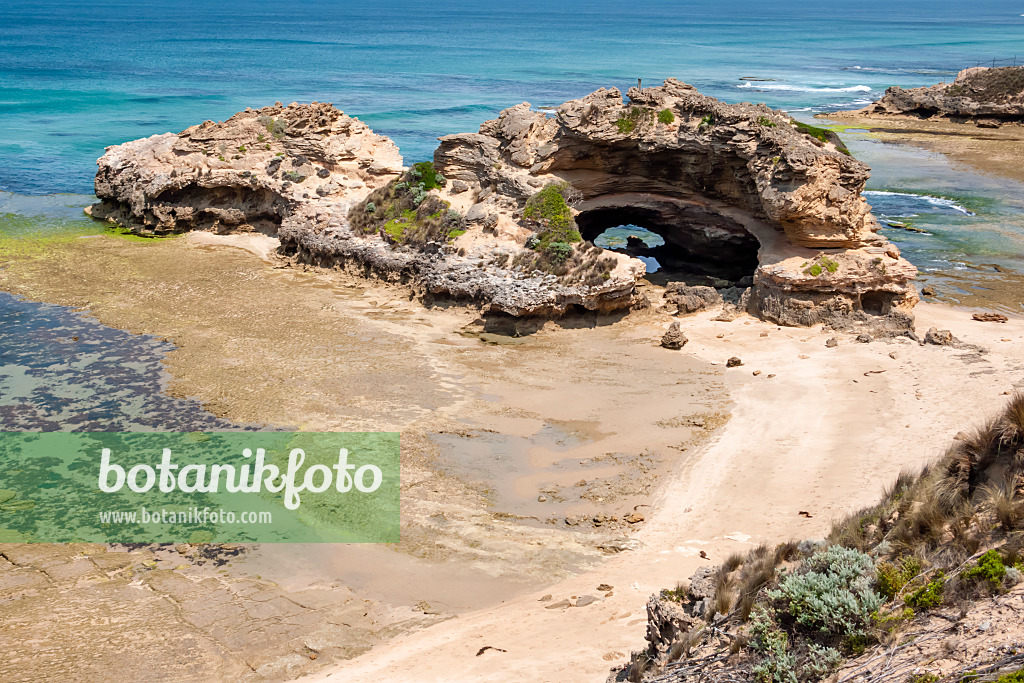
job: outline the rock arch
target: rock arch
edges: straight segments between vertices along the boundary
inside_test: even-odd
[[[526,103],[507,109],[495,120],[483,123],[479,133],[445,136],[435,154],[435,166],[476,193],[475,213],[506,215],[513,221],[526,199],[553,179],[570,183],[583,194],[578,208],[584,233],[620,217],[639,216],[657,226],[657,232],[693,257],[691,266],[709,271],[739,271],[739,264],[748,263],[756,241],[757,260],[750,300],[752,312],[782,324],[808,325],[823,321],[837,326],[865,322],[904,329],[912,326],[911,310],[918,297],[909,281],[917,272],[877,230],[877,223],[860,193],[871,171],[825,132],[802,128],[787,115],[761,105],[721,103],[672,78],[658,88],[631,88],[626,102],[617,89],[604,89],[562,105],[551,115],[534,110]]]

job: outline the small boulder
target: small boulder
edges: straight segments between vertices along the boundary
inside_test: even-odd
[[[675,305],[679,314],[688,314],[708,309],[721,304],[723,300],[720,293],[715,288],[704,286],[690,286],[680,283],[670,283],[666,289],[665,298],[666,302]]]
[[[469,185],[465,182],[461,180],[452,180],[451,187],[451,194],[460,194],[469,190]]]
[[[925,336],[924,343],[928,344],[944,346],[954,346],[958,341],[949,330],[940,330],[933,327],[928,330]]]
[[[994,322],[1005,323],[1009,320],[1007,316],[996,313],[986,312],[988,313],[976,313],[972,315],[972,319],[976,321],[987,322]]]
[[[667,331],[663,336],[661,340],[661,345],[665,348],[675,350],[681,349],[688,341],[684,334],[680,331],[680,325],[678,321],[673,321]]]
[[[469,208],[465,215],[466,222],[472,224],[483,224],[488,216],[488,206],[482,203],[477,203]]]
[[[936,290],[930,286],[926,286],[921,289],[921,294],[925,296],[936,296]]]
[[[738,357],[735,356],[728,359],[726,363],[726,367],[730,368],[739,366],[743,365],[742,360]]]
[[[838,341],[835,337],[827,339],[825,343],[825,344],[827,348],[834,348],[838,346]]]
[[[872,337],[869,334],[863,333],[856,336],[856,341],[860,343],[869,343],[872,341]]]

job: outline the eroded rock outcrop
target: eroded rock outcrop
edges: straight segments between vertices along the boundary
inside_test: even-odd
[[[222,122],[207,121],[176,134],[168,133],[109,147],[99,161],[94,189],[101,202],[91,209],[93,217],[111,220],[140,233],[165,234],[196,230],[223,232],[256,230],[276,235],[283,221],[296,214],[299,208],[310,204],[334,205],[386,183],[402,170],[402,159],[396,146],[388,138],[374,134],[370,128],[326,103],[275,106],[241,112]]]
[[[699,275],[716,288],[750,288],[739,300],[752,312],[783,324],[848,326],[860,322],[905,330],[917,294],[908,282],[916,272],[876,230],[877,224],[860,193],[870,169],[848,155],[834,134],[804,126],[762,105],[725,105],[672,78],[659,88],[630,89],[627,104],[617,90],[602,89],[546,114],[521,103],[471,133],[443,137],[433,163],[404,169],[395,144],[327,104],[293,105],[243,111],[222,123],[207,122],[176,134],[166,134],[111,147],[98,162],[95,215],[144,233],[165,234],[197,229],[223,232],[257,230],[280,237],[282,254],[314,266],[338,268],[408,284],[426,299],[447,298],[477,303],[484,312],[557,317],[573,309],[611,311],[645,306],[635,282],[646,273],[641,257],[654,256],[668,271]],[[664,237],[665,246],[651,246],[632,235],[623,249],[601,250],[590,243],[608,227],[638,224]]]
[[[1007,122],[1024,123],[1024,67],[977,67],[961,70],[952,83],[942,83],[928,87],[905,89],[897,87],[889,87],[882,98],[865,108],[853,113],[867,116],[910,116],[918,118],[943,118],[958,122],[974,122],[984,126],[997,126]]]
[[[593,239],[611,225],[638,224],[661,235],[670,249],[659,254],[659,261],[730,281],[753,275],[753,291],[745,300],[753,312],[782,324],[809,325],[823,322],[839,328],[862,322],[898,330],[913,326],[910,312],[918,297],[909,281],[917,272],[877,231],[878,225],[860,193],[870,173],[867,166],[848,155],[829,132],[795,123],[786,115],[761,105],[721,103],[672,78],[659,87],[629,90],[626,103],[617,89],[603,89],[559,106],[552,116],[524,104],[503,111],[498,119],[484,123],[478,133],[443,136],[433,165],[447,177],[465,183],[476,214],[489,216],[499,225],[519,221],[525,201],[551,182],[567,182],[581,194],[575,217],[583,239]]]

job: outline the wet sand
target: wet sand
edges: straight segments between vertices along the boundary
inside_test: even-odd
[[[105,550],[66,548],[59,560],[5,553],[12,576],[45,576],[49,561],[60,567],[86,557],[90,567],[69,605],[122,609],[99,594],[99,585],[115,580],[176,601],[183,586],[204,585],[213,603],[231,605],[257,581],[261,593],[297,604],[312,590],[331,597],[331,609],[362,610],[356,620],[337,619],[327,647],[313,616],[288,609],[273,618],[296,619],[270,649],[257,646],[267,629],[242,606],[231,607],[227,632],[202,622],[203,610],[168,623],[168,632],[194,632],[208,650],[209,669],[194,668],[195,677],[233,676],[239,664],[261,677],[289,678],[353,655],[399,634],[498,604],[600,564],[617,552],[628,551],[662,481],[715,433],[730,411],[719,366],[660,348],[643,320],[664,317],[652,310],[624,319],[579,319],[518,338],[485,331],[472,311],[459,307],[426,309],[401,288],[380,286],[335,273],[300,270],[264,259],[269,244],[257,237],[192,236],[148,242],[101,237],[71,241],[33,258],[12,260],[0,272],[0,288],[31,299],[81,307],[106,325],[169,339],[176,347],[165,360],[172,395],[197,398],[210,412],[232,421],[317,430],[393,430],[402,431],[403,540],[397,547],[265,546],[240,555],[212,575],[175,555],[133,559],[115,575],[102,570]],[[3,644],[31,674],[32,652],[95,649],[96,658],[131,678],[144,661],[144,649],[108,652],[88,627],[58,637],[34,630],[35,618],[25,618],[18,639]],[[23,599],[60,606],[60,588],[38,581]],[[339,647],[347,632],[359,647]],[[179,648],[172,637],[160,647]]]

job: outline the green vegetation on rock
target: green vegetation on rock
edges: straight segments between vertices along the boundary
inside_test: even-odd
[[[431,191],[446,185],[444,177],[435,170],[431,162],[419,162],[387,185],[374,191],[362,202],[354,206],[349,213],[349,220],[354,230],[367,234],[383,234],[398,244],[423,245],[429,242],[445,242],[465,233],[465,218],[458,212],[450,209],[450,204]]]
[[[257,118],[257,122],[265,127],[270,134],[276,139],[280,140],[284,137],[287,131],[287,125],[284,121],[270,117],[271,116],[262,115]]]
[[[628,110],[620,114],[615,123],[620,133],[627,134],[633,132],[636,128],[644,123],[653,121],[656,116],[653,110],[637,106],[633,106]],[[667,112],[671,115],[671,111]]]
[[[671,124],[675,121],[675,116],[672,111],[668,109],[664,109],[659,112],[657,118],[660,123],[668,125]]]
[[[582,241],[569,202],[574,200],[578,193],[566,182],[552,182],[528,199],[523,215],[525,219],[532,221],[538,225],[537,238],[533,248],[546,253],[555,262],[564,261],[572,249],[571,244]]]
[[[797,130],[822,142],[834,144],[838,151],[847,155],[851,154],[849,150],[836,133],[827,129],[800,122],[793,119],[792,124]]]

